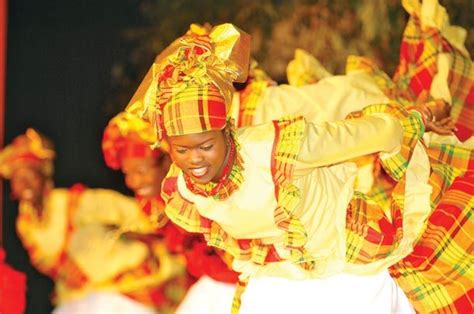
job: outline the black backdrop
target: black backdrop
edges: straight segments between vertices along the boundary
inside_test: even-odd
[[[138,1],[128,0],[70,0],[54,1],[14,0],[9,2],[7,54],[7,72],[5,112],[5,143],[9,142],[28,127],[33,126],[53,140],[57,151],[55,180],[57,186],[66,187],[80,181],[92,187],[103,187],[124,190],[121,175],[106,168],[102,159],[100,147],[101,133],[112,113],[105,111],[104,106],[111,92],[111,69],[113,64],[126,58],[128,51],[121,35],[124,29],[139,24]],[[4,186],[4,245],[7,252],[7,262],[28,275],[27,313],[49,313],[52,309],[48,299],[52,289],[50,280],[36,272],[28,262],[28,257],[15,233],[16,204],[9,200],[9,185]]]

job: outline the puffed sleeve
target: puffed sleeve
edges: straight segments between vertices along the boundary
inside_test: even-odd
[[[295,175],[303,174],[314,168],[339,163],[360,156],[378,152],[384,152],[390,154],[396,154],[400,148],[403,136],[403,128],[399,121],[394,117],[388,114],[382,113],[375,113],[373,114],[356,119],[314,124],[315,123],[306,123],[303,138],[295,167]]]

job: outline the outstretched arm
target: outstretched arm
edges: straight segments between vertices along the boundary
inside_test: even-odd
[[[319,124],[307,123],[304,132],[304,137],[296,165],[296,170],[303,170],[338,163],[360,156],[378,152],[396,153],[400,147],[403,134],[402,126],[396,118],[388,114],[382,113],[371,114],[357,119],[323,123]]]

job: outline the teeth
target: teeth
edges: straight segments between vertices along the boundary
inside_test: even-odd
[[[152,189],[152,187],[144,187],[146,188],[142,188],[138,190],[137,189],[137,194],[140,195],[146,195],[150,193]]]
[[[25,198],[31,198],[34,194],[33,190],[29,189],[28,190],[24,190],[22,193],[22,196]]]
[[[207,171],[207,167],[203,167],[199,168],[196,168],[191,170],[191,171],[193,175],[193,176],[198,177],[205,175]]]

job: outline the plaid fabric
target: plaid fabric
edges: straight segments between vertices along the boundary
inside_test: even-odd
[[[222,129],[225,125],[228,107],[231,103],[233,90],[232,81],[239,75],[238,70],[233,68],[215,54],[215,44],[211,39],[209,34],[198,34],[190,32],[177,41],[178,45],[174,47],[175,51],[166,60],[159,75],[156,104],[157,109],[156,124],[159,140],[165,133],[170,136],[199,133],[211,130]]]
[[[434,208],[439,202],[445,192],[456,178],[463,175],[471,175],[474,171],[474,152],[471,150],[449,144],[441,144],[433,143],[426,149],[432,166],[432,173],[430,177],[430,184],[433,188],[433,192],[431,198],[432,208]]]
[[[77,184],[70,188],[69,198],[67,208],[67,221],[66,232],[64,242],[59,256],[53,263],[45,261],[43,256],[39,255],[39,253],[30,237],[29,232],[30,228],[34,228],[36,213],[35,215],[34,209],[27,205],[29,204],[19,203],[22,208],[21,213],[17,219],[17,233],[21,240],[23,245],[28,252],[31,263],[41,272],[47,275],[55,281],[60,281],[72,289],[76,289],[81,287],[87,283],[87,277],[73,260],[69,256],[66,249],[70,238],[74,230],[73,217],[81,194],[84,189],[84,186]]]
[[[168,174],[164,181],[162,195],[167,205],[165,211],[168,217],[177,225],[189,232],[198,233],[202,233],[208,245],[222,250],[230,254],[233,258],[246,261],[251,261],[257,264],[263,264],[267,261],[276,259],[276,254],[268,254],[273,251],[273,246],[263,244],[260,239],[242,239],[236,240],[229,235],[215,222],[202,216],[200,216],[194,204],[183,198],[177,190],[177,176],[180,171],[173,163]]]
[[[254,68],[250,77],[249,78],[245,87],[239,94],[240,101],[239,106],[238,128],[253,125],[253,120],[256,108],[259,104],[268,86],[273,86],[277,84],[262,70],[258,68]]]
[[[391,104],[380,104],[366,107],[360,112],[349,114],[348,119],[356,118],[361,115],[369,115],[372,113],[387,113],[399,119],[403,129],[403,137],[400,152],[389,158],[382,160],[382,165],[387,173],[394,179],[398,181],[402,178],[406,170],[414,148],[417,142],[420,140],[424,133],[424,126],[421,115],[416,111],[409,112],[397,105]]]
[[[285,117],[274,122],[275,132],[275,137],[273,147],[271,165],[272,176],[275,188],[275,195],[278,205],[274,213],[274,219],[277,226],[285,232],[285,239],[284,244],[291,253],[291,260],[305,269],[312,269],[314,266],[314,258],[307,251],[304,247],[307,240],[306,230],[300,221],[293,213],[300,201],[301,197],[299,189],[291,183],[294,168],[300,149],[302,140],[304,135],[305,122],[302,116],[297,117]]]
[[[438,71],[437,59],[440,54],[445,53],[449,55],[451,60],[447,82],[451,96],[452,104],[451,116],[455,119],[458,130],[456,134],[461,141],[465,140],[474,134],[474,68],[471,60],[466,50],[455,46],[445,35],[441,30],[435,27],[424,25],[420,11],[419,3],[412,1],[408,1],[406,7],[410,6],[410,17],[403,36],[400,51],[400,62],[393,79],[398,89],[406,91],[405,95],[411,95],[410,100],[415,100],[422,91],[429,91],[434,78]],[[444,9],[440,6],[436,13],[443,14]],[[447,21],[448,17],[445,12],[443,17]],[[442,28],[448,28],[444,24]]]
[[[248,283],[248,281],[238,281],[232,304],[231,313],[232,314],[238,314],[241,304],[241,297],[243,293],[244,293]]]
[[[415,246],[413,252],[390,269],[392,275],[407,295],[417,311],[421,313],[472,313],[474,309],[474,257],[472,253],[474,222],[473,214],[474,202],[474,175],[456,178],[429,218],[426,229],[421,238]]]
[[[160,272],[160,264],[159,257],[150,254],[143,262],[129,270],[120,274],[113,279],[114,286],[121,287],[125,287],[121,292],[128,297],[143,304],[153,307],[161,313],[174,313],[176,309],[184,298],[189,288],[195,281],[195,279],[187,275],[183,268],[179,274],[168,279],[166,277],[157,279],[165,281],[157,283],[156,277]],[[153,277],[156,279],[147,283],[149,284],[141,284],[134,287],[133,284]],[[128,285],[132,288],[127,288]]]
[[[118,171],[122,166],[122,162],[124,158],[132,158],[151,157],[156,158],[163,152],[156,148],[154,149],[150,146],[157,140],[151,125],[143,120],[126,112],[122,112],[112,118],[104,130],[102,141],[102,152],[107,166]]]
[[[162,199],[158,196],[152,199],[139,196],[134,196],[139,203],[143,213],[148,217],[152,226],[155,231],[157,231],[164,227],[169,221],[169,220],[164,211],[164,203]]]
[[[449,144],[432,144],[426,149],[432,166],[429,182],[433,189],[431,196],[431,205],[433,212],[421,237],[414,245],[414,252],[391,268],[392,273],[412,302],[418,312],[463,313],[472,311],[473,301],[472,266],[474,261],[472,254],[472,229],[473,187],[474,159],[472,151]],[[387,256],[400,243],[403,223],[402,219],[404,178],[393,187],[378,186],[385,196],[391,195],[390,208],[384,198],[382,203],[375,198],[356,193],[348,209],[346,225],[347,248],[346,257],[349,263],[368,263]],[[404,166],[395,168],[403,171]]]
[[[386,257],[398,246],[403,235],[402,226],[402,208],[399,203],[393,202],[390,208],[385,208],[366,195],[356,191],[353,198],[348,206],[346,220],[346,262],[357,264],[367,264]],[[404,184],[398,182],[399,188],[396,190],[403,190]]]
[[[12,141],[12,143],[4,147],[0,152],[0,176],[7,179],[11,177],[12,172],[15,167],[28,165],[36,167],[41,170],[44,174],[48,176],[52,175],[53,169],[52,163],[55,156],[52,143],[48,139],[37,132],[33,128],[28,128],[26,133],[18,136]]]
[[[306,234],[300,221],[291,214],[293,210],[297,205],[299,200],[299,191],[290,182],[293,169],[303,135],[304,127],[304,121],[301,117],[285,119],[275,122],[275,129],[276,133],[272,155],[272,174],[275,185],[275,195],[279,204],[275,211],[275,223],[287,233],[285,243],[291,252],[293,261],[307,269],[313,266],[312,259],[303,247],[306,240]],[[279,258],[271,245],[263,244],[260,239],[236,240],[226,233],[217,223],[199,215],[195,205],[185,200],[177,190],[177,178],[181,170],[173,164],[164,181],[162,195],[167,205],[165,211],[171,220],[189,232],[203,233],[208,244],[228,252],[235,258],[241,260],[249,260],[257,264],[263,264],[270,261],[277,261]]]
[[[161,100],[166,99],[166,103],[162,107],[163,128],[168,136],[172,136],[197,133],[213,130],[218,130],[225,127],[227,116],[227,112],[225,100],[219,89],[213,84],[208,84],[199,86],[190,86],[184,89],[178,86],[179,91],[175,91],[175,87],[171,87],[165,91],[162,91]]]
[[[364,57],[351,55],[347,58],[346,65],[346,74],[353,72],[363,71],[368,73],[377,85],[386,96],[393,101],[396,102],[404,107],[408,107],[414,103],[413,95],[407,93],[406,89],[400,89],[385,72],[380,69],[371,59]]]

